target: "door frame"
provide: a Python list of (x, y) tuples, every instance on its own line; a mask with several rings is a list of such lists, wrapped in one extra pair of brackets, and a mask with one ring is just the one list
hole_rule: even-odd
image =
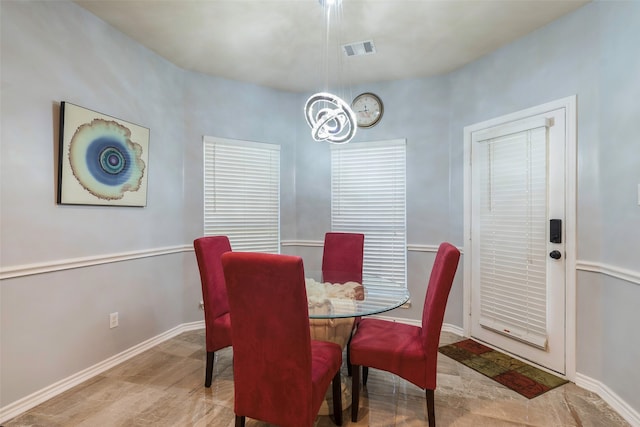
[(465, 337), (471, 337), (471, 285), (472, 265), (471, 258), (472, 254), (471, 239), (471, 184), (472, 174), (471, 137), (473, 132), (500, 125), (527, 117), (541, 114), (563, 108), (565, 109), (565, 225), (565, 288), (565, 356), (566, 378), (575, 382), (576, 372), (576, 216), (577, 185), (576, 95), (571, 96), (464, 127), (464, 233), (463, 296), (463, 328)]

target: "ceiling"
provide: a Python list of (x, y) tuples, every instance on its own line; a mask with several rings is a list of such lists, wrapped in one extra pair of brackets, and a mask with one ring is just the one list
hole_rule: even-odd
[[(331, 41), (326, 43), (323, 9), (318, 0), (74, 0), (80, 5), (140, 43), (183, 69), (294, 92), (322, 90), (327, 74), (332, 76), (330, 84), (356, 84), (432, 76), (452, 71), (586, 4), (588, 0), (345, 0), (339, 26), (329, 26)], [(377, 54), (346, 58), (340, 51), (342, 44), (373, 39)]]

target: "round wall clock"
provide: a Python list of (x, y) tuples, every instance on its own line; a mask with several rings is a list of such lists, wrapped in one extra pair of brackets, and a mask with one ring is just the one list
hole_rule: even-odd
[(384, 111), (381, 99), (376, 95), (372, 93), (366, 92), (355, 97), (351, 106), (356, 116), (358, 127), (367, 128), (376, 125), (382, 117)]

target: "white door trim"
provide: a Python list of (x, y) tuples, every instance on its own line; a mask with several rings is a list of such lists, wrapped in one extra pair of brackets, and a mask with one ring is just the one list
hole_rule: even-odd
[(525, 116), (532, 116), (563, 108), (566, 112), (566, 145), (565, 192), (566, 196), (565, 217), (565, 233), (566, 243), (565, 248), (566, 278), (565, 319), (566, 335), (565, 362), (567, 379), (575, 382), (576, 372), (576, 209), (577, 185), (576, 100), (574, 95), (469, 126), (464, 127), (464, 247), (465, 259), (463, 272), (463, 327), (465, 336), (470, 336), (471, 326), (471, 281), (472, 263), (470, 257), (472, 256), (471, 245), (471, 140), (472, 132), (489, 127), (501, 125), (521, 118)]

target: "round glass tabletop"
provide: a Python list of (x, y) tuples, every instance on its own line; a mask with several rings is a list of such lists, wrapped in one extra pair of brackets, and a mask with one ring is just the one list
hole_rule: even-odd
[[(325, 319), (358, 317), (382, 313), (396, 308), (407, 302), (410, 296), (408, 290), (400, 284), (378, 276), (364, 275), (361, 280), (357, 277), (351, 277), (335, 272), (333, 274), (323, 273), (319, 271), (305, 271), (305, 278), (310, 319)], [(332, 277), (333, 281), (325, 280)]]

